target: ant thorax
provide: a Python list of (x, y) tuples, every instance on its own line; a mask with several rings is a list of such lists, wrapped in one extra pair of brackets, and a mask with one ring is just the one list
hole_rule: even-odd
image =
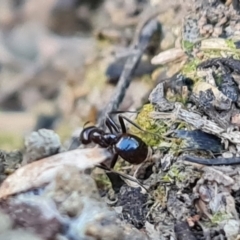
[(107, 144), (108, 142), (108, 145), (115, 145), (117, 142), (119, 138), (119, 136), (115, 134), (109, 133), (104, 133), (102, 136), (102, 137)]

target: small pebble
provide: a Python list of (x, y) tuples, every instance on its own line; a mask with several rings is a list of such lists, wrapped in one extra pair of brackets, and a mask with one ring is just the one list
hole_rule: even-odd
[(12, 222), (8, 215), (4, 214), (5, 213), (0, 212), (0, 234), (4, 232), (12, 227)]
[(232, 158), (233, 156), (234, 155), (230, 152), (225, 152), (222, 154), (223, 158)]
[(237, 29), (239, 32), (240, 28), (240, 23), (236, 23), (238, 24), (235, 24), (234, 28), (237, 32)]
[(212, 33), (213, 31), (213, 26), (211, 24), (207, 24), (203, 26), (203, 30), (207, 33), (208, 31), (208, 33)]
[(225, 16), (221, 19), (220, 19), (216, 25), (216, 26), (220, 26), (224, 25), (227, 21), (227, 17)]
[(25, 137), (25, 148), (26, 150), (24, 158), (24, 163), (29, 163), (39, 159), (53, 155), (59, 153), (61, 146), (60, 138), (59, 137), (54, 131), (46, 129), (41, 129), (36, 132), (32, 132), (26, 139)]
[(207, 24), (207, 20), (205, 16), (202, 16), (199, 20), (198, 24), (199, 28), (201, 28), (205, 25)]
[(240, 224), (238, 220), (231, 219), (227, 221), (223, 228), (226, 235), (227, 239), (231, 240), (235, 240), (239, 232), (240, 226)]
[(223, 31), (222, 27), (214, 27), (214, 30), (212, 35), (213, 37), (217, 37), (221, 35)]
[(19, 230), (11, 230), (4, 232), (0, 234), (0, 240), (44, 240), (44, 239), (30, 232), (26, 232), (28, 231), (17, 229)]

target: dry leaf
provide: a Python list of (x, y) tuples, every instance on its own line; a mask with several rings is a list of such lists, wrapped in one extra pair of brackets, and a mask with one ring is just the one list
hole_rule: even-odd
[(58, 171), (62, 169), (67, 165), (73, 166), (80, 170), (84, 170), (92, 167), (99, 163), (109, 159), (111, 155), (106, 149), (98, 148), (93, 148), (89, 149), (79, 149), (62, 153), (48, 157), (38, 161), (29, 164), (22, 167), (17, 170), (4, 181), (0, 187), (0, 199), (5, 198), (11, 195), (15, 194), (35, 188), (40, 187), (52, 181), (55, 177)]
[(198, 222), (200, 219), (200, 215), (195, 215), (191, 217), (188, 217), (186, 220), (188, 224), (189, 227), (194, 227), (196, 222)]
[(203, 167), (204, 175), (202, 176), (204, 180), (213, 181), (217, 182), (218, 184), (222, 184), (227, 187), (233, 185), (234, 183), (234, 179), (225, 174), (221, 171), (213, 168), (211, 167)]
[(163, 65), (164, 64), (169, 63), (185, 56), (185, 54), (183, 50), (181, 49), (174, 48), (162, 52), (152, 58), (151, 62), (153, 65), (157, 65), (159, 64)]
[(239, 127), (240, 125), (240, 114), (236, 114), (232, 116), (231, 123)]

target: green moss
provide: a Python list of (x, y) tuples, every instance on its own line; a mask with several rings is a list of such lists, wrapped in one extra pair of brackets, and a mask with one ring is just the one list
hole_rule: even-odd
[(143, 106), (141, 111), (138, 115), (136, 121), (137, 124), (141, 127), (148, 131), (153, 130), (156, 128), (155, 122), (149, 117), (149, 113), (153, 112), (154, 110), (154, 106), (151, 104), (147, 104)]
[(224, 221), (225, 220), (227, 220), (231, 218), (231, 215), (224, 213), (218, 212), (214, 214), (211, 219), (211, 223), (214, 224), (218, 224)]
[(138, 115), (135, 121), (135, 122), (140, 128), (144, 130), (144, 131), (139, 130), (134, 127), (131, 128), (131, 132), (140, 137), (144, 142), (150, 146), (155, 146), (159, 144), (161, 139), (161, 134), (166, 132), (166, 125), (162, 122), (157, 122), (149, 117), (150, 113), (154, 111), (154, 106), (151, 104), (147, 104), (145, 105), (144, 105), (141, 111)]
[(204, 61), (210, 58), (216, 58), (221, 57), (221, 52), (218, 50), (208, 50), (204, 51), (204, 57), (203, 61)]
[(226, 39), (225, 41), (227, 45), (230, 49), (236, 50), (236, 47), (234, 41), (231, 39)]
[(189, 52), (193, 50), (194, 45), (195, 44), (189, 41), (186, 41), (186, 40), (182, 42), (183, 48), (184, 50)]
[(109, 179), (106, 174), (98, 174), (94, 176), (94, 178), (96, 182), (98, 189), (105, 190), (107, 190), (111, 188), (111, 183)]
[(163, 141), (162, 140), (158, 146), (159, 149), (164, 150), (172, 148), (173, 143), (171, 142)]
[(124, 159), (119, 158), (114, 167), (114, 170), (117, 171), (121, 172), (124, 167), (129, 166), (130, 166), (130, 162), (129, 164), (128, 162), (123, 160)]
[(163, 186), (161, 186), (159, 185), (156, 190), (153, 191), (153, 196), (154, 200), (160, 203), (162, 207), (163, 206), (166, 205), (167, 200), (167, 196), (165, 187)]
[[(151, 104), (147, 104), (143, 106), (141, 111), (138, 115), (135, 121), (135, 122), (140, 128), (144, 130), (145, 131), (142, 131), (134, 127), (131, 127), (130, 132), (138, 136), (148, 145), (153, 147), (157, 147), (160, 150), (167, 151), (167, 150), (174, 154), (174, 155), (178, 154), (181, 150), (181, 147), (182, 139), (171, 138), (167, 138), (163, 136), (169, 131), (169, 127), (174, 123), (171, 121), (167, 121), (155, 120), (150, 117), (150, 113), (154, 111), (154, 106)], [(176, 121), (175, 124), (179, 123), (177, 129), (186, 129), (186, 123), (179, 121), (180, 122)]]
[(172, 94), (170, 95), (166, 94), (166, 99), (170, 102), (174, 102), (172, 103), (178, 102), (182, 103), (184, 106), (188, 101), (188, 96), (186, 96), (175, 93), (174, 95)]
[(201, 61), (198, 59), (194, 59), (184, 65), (181, 71), (182, 74), (187, 77), (192, 78), (190, 79), (195, 80), (196, 76), (196, 73), (197, 67), (200, 63)]
[[(223, 50), (219, 50), (213, 49), (215, 50), (205, 50), (204, 53), (204, 57), (203, 61), (208, 60), (206, 59), (213, 58), (222, 57), (222, 54)], [(240, 59), (240, 51), (237, 49), (232, 49), (228, 48), (230, 49), (224, 51), (225, 56), (228, 57), (233, 57), (235, 59)]]
[(187, 178), (186, 177), (182, 171), (175, 165), (172, 165), (170, 169), (167, 173), (163, 178), (164, 181), (167, 182), (172, 183), (176, 181), (181, 182), (185, 182), (183, 181)]

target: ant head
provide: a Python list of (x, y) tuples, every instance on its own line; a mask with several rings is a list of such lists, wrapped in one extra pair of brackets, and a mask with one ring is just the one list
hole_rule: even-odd
[[(91, 135), (96, 128), (95, 126), (91, 126), (87, 127), (84, 127), (84, 128), (80, 134), (79, 139), (82, 144), (88, 144), (92, 142), (91, 137)], [(86, 125), (85, 123), (84, 126)]]
[(92, 141), (91, 137), (92, 133), (96, 131), (97, 127), (93, 125), (86, 127), (90, 122), (91, 121), (88, 121), (84, 123), (83, 128), (83, 129), (80, 134), (79, 139), (82, 144), (90, 144)]
[[(105, 132), (101, 129), (95, 126), (88, 126), (90, 127), (85, 127), (82, 131), (80, 135), (79, 140), (80, 140), (82, 144), (87, 144), (94, 143), (99, 145), (104, 148), (109, 146), (108, 139), (106, 139), (104, 138)], [(87, 123), (83, 125), (86, 126), (87, 124)]]

